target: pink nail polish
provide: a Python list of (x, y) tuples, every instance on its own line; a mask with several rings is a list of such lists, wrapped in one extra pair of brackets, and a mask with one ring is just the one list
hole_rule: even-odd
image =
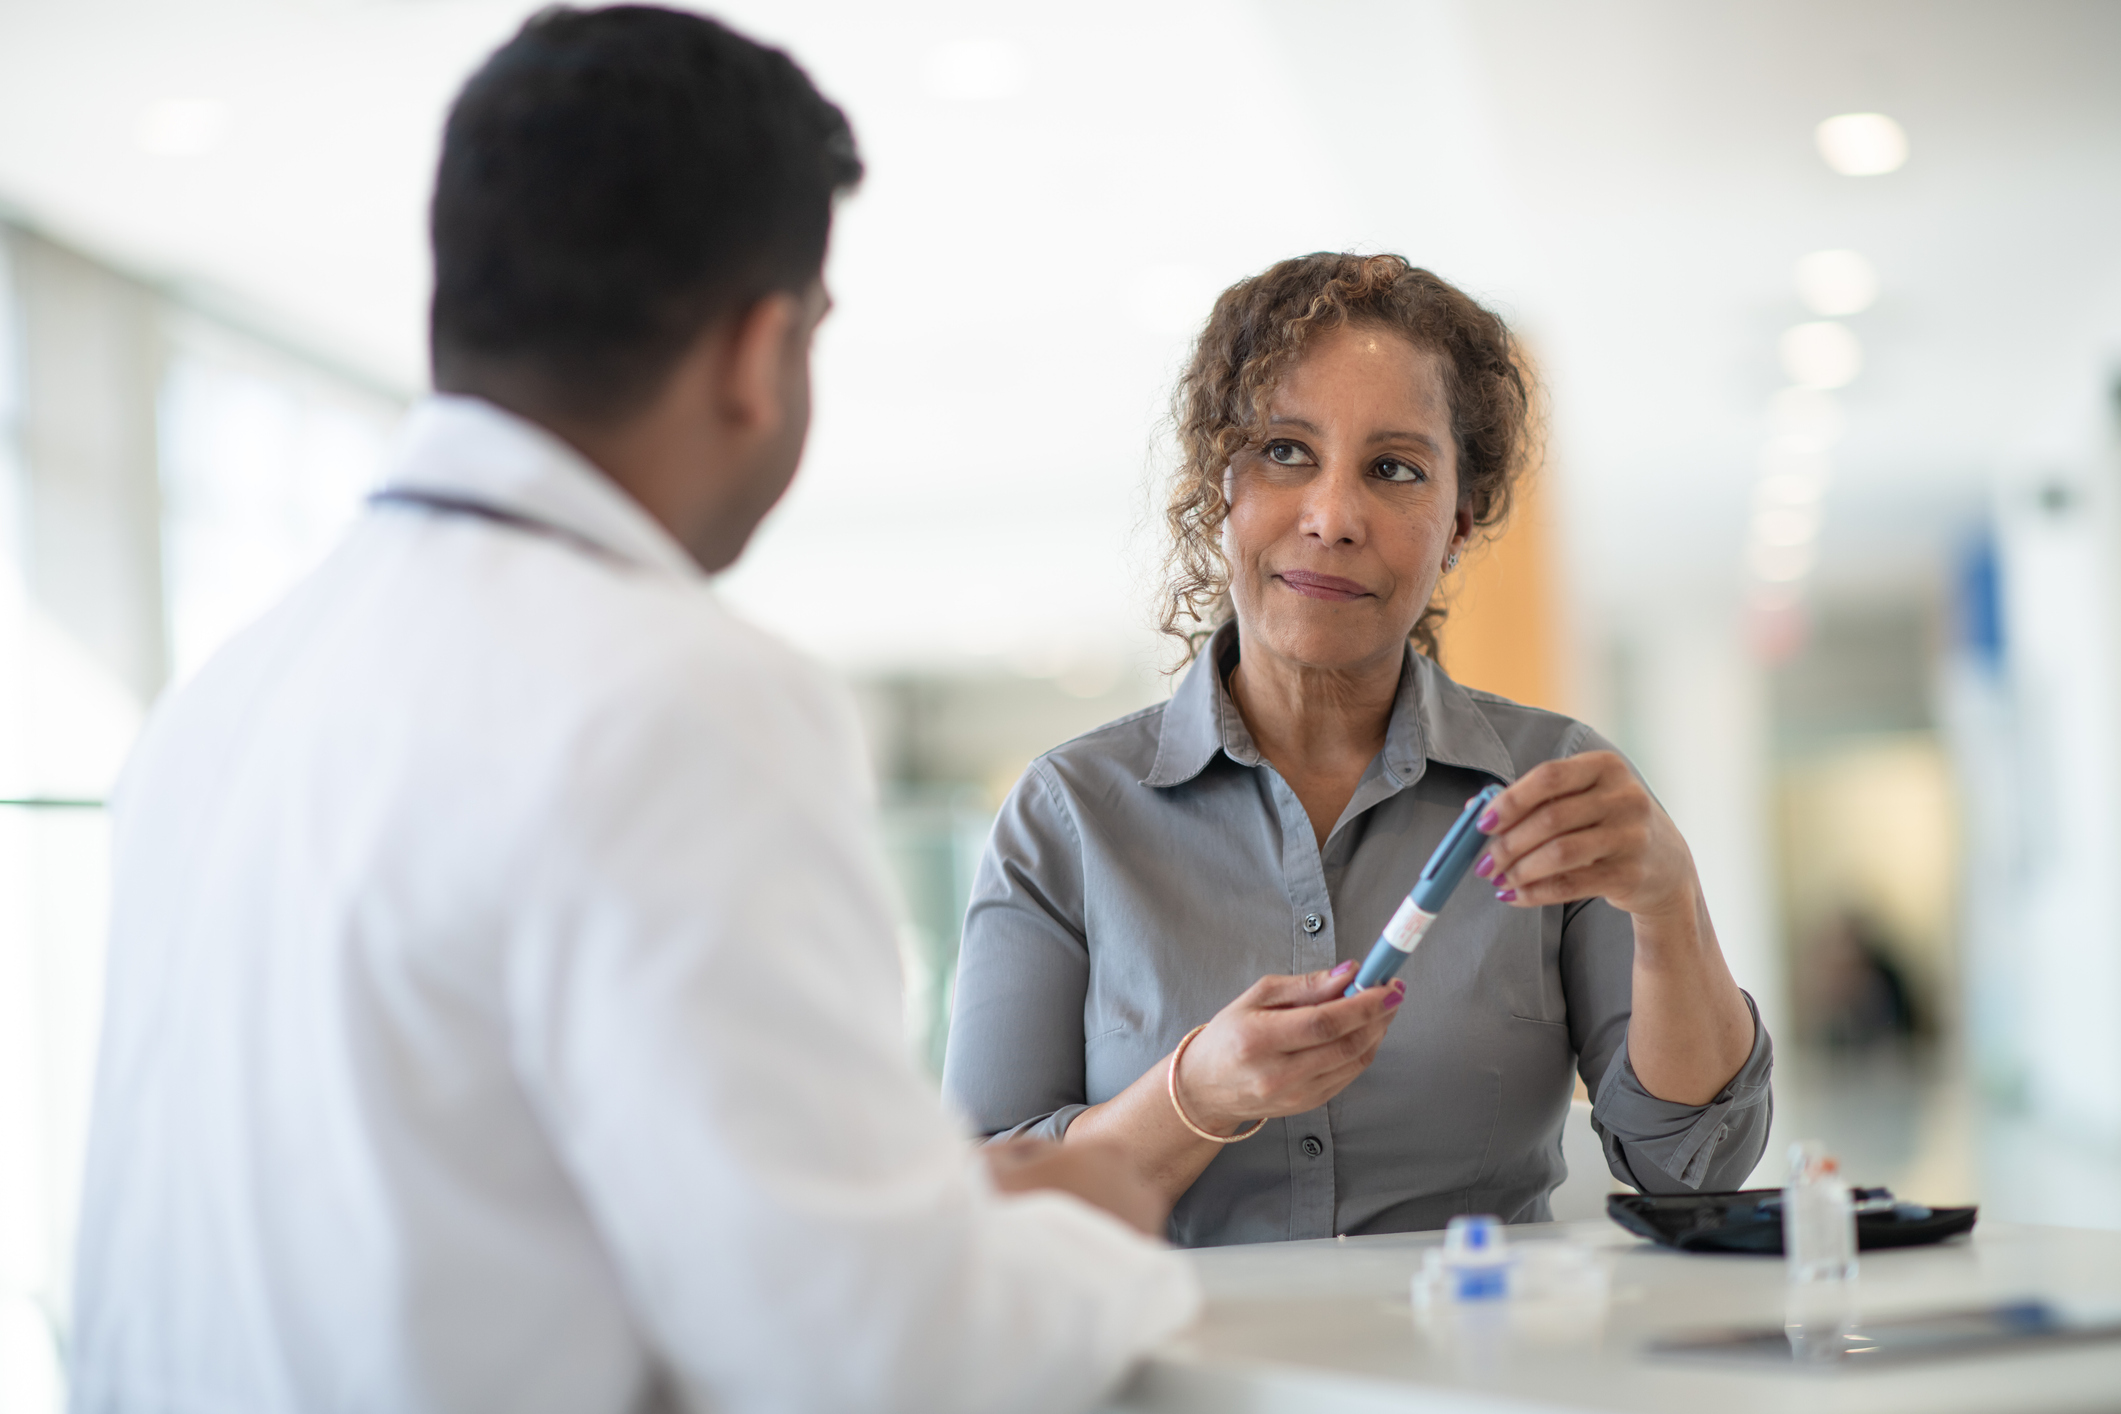
[(1484, 854), (1475, 866), (1475, 873), (1477, 877), (1484, 879), (1488, 878), (1495, 868), (1495, 862), (1492, 854)]
[(1497, 891), (1496, 900), (1507, 903), (1516, 901), (1518, 895), (1516, 890), (1512, 888), (1505, 888)]
[(1490, 808), (1482, 814), (1476, 824), (1476, 828), (1483, 834), (1488, 834), (1493, 832), (1499, 822), (1499, 815), (1494, 809)]
[(1393, 989), (1389, 991), (1382, 1004), (1385, 1009), (1395, 1008), (1402, 1004), (1405, 994), (1403, 986), (1395, 985)]
[(1340, 963), (1331, 970), (1328, 977), (1335, 978), (1340, 978), (1353, 971), (1356, 965), (1354, 961), (1348, 960)]

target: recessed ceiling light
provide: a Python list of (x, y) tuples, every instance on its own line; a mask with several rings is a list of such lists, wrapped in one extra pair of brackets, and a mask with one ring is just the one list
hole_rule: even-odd
[(1857, 176), (1886, 174), (1900, 168), (1909, 156), (1906, 136), (1899, 124), (1886, 115), (1875, 113), (1848, 113), (1829, 118), (1818, 125), (1814, 136), (1821, 155), (1831, 169), (1843, 175)]
[(1832, 321), (1817, 321), (1792, 327), (1781, 336), (1778, 347), (1784, 369), (1792, 381), (1803, 387), (1822, 390), (1838, 388), (1849, 384), (1862, 369), (1861, 344), (1846, 326)]
[(1753, 520), (1753, 537), (1759, 544), (1782, 547), (1807, 544), (1815, 538), (1819, 527), (1819, 514), (1815, 504), (1766, 508), (1757, 512)]
[(1778, 474), (1765, 477), (1755, 486), (1754, 499), (1756, 507), (1762, 509), (1817, 506), (1825, 489), (1824, 477), (1790, 474)]
[(1798, 386), (1781, 389), (1770, 400), (1770, 422), (1780, 441), (1787, 445), (1800, 442), (1815, 450), (1823, 449), (1838, 441), (1844, 430), (1845, 418), (1834, 396), (1829, 392), (1815, 388)]
[(219, 145), (228, 131), (232, 114), (228, 104), (217, 99), (186, 98), (161, 100), (149, 104), (140, 111), (135, 128), (135, 142), (145, 152), (160, 156), (189, 157), (202, 155)]
[(1782, 546), (1756, 542), (1749, 547), (1748, 556), (1749, 565), (1757, 577), (1771, 583), (1785, 583), (1799, 579), (1808, 573), (1816, 561), (1816, 552), (1813, 543)]
[(1831, 470), (1830, 460), (1825, 448), (1812, 439), (1792, 436), (1778, 436), (1769, 440), (1761, 449), (1758, 466), (1765, 477), (1796, 476), (1824, 483)]
[(1822, 316), (1839, 316), (1855, 314), (1870, 306), (1877, 296), (1878, 282), (1875, 270), (1865, 257), (1852, 250), (1821, 250), (1803, 257), (1796, 266), (1795, 279), (1800, 298), (1811, 311)]
[(1012, 97), (1023, 88), (1025, 66), (1021, 50), (1015, 43), (1003, 39), (977, 38), (951, 41), (930, 52), (924, 70), (925, 85), (932, 96), (952, 102), (986, 102)]

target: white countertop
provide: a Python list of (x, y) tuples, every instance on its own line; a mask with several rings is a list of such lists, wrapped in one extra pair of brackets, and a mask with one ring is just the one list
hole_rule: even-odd
[[(1512, 1244), (1563, 1237), (1595, 1245), (1611, 1273), (1607, 1307), (1542, 1329), (1477, 1332), (1418, 1319), (1410, 1300), (1410, 1280), (1440, 1232), (1208, 1249), (1194, 1253), (1209, 1299), (1204, 1318), (1153, 1358), (1110, 1408), (1130, 1414), (1248, 1414), (1412, 1411), (1611, 1410), (1642, 1414), (1863, 1414), (2121, 1410), (2121, 1341), (2023, 1353), (1939, 1359), (1881, 1369), (1711, 1366), (1647, 1357), (1642, 1347), (1654, 1338), (1722, 1326), (1781, 1326), (1784, 1316), (1784, 1269), (1777, 1258), (1679, 1254), (1634, 1238), (1607, 1221), (1511, 1227)], [(1858, 1292), (1864, 1317), (1978, 1306), (2034, 1296), (2121, 1305), (2121, 1232), (1982, 1223), (1972, 1235), (1935, 1246), (1863, 1254)]]

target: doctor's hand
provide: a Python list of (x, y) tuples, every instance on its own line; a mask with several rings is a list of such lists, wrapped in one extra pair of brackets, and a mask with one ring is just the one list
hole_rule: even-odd
[(1504, 792), (1478, 822), (1490, 845), (1473, 872), (1496, 887), (1498, 900), (1530, 908), (1600, 896), (1622, 911), (1639, 916), (1694, 916), (1700, 892), (1691, 853), (1676, 827), (1618, 753), (1594, 752), (1539, 764)]
[(1217, 1014), (1184, 1052), (1176, 1078), (1178, 1097), (1188, 1117), (1212, 1134), (1231, 1135), (1257, 1120), (1304, 1112), (1323, 1104), (1351, 1083), (1373, 1060), (1406, 992), (1403, 981), (1368, 990), (1352, 999), (1343, 996), (1355, 973), (1355, 963), (1345, 962), (1329, 972), (1263, 977)]
[(1163, 1237), (1172, 1202), (1143, 1178), (1120, 1144), (1102, 1141), (1078, 1142), (1064, 1145), (1038, 1139), (1017, 1139), (988, 1145), (980, 1151), (997, 1188), (1010, 1194), (1046, 1189), (1064, 1191), (1110, 1213), (1149, 1236)]

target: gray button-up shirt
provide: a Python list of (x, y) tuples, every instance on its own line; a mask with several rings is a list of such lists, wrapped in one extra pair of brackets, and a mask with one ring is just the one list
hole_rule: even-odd
[[(1214, 636), (1171, 700), (1093, 731), (1034, 761), (1003, 807), (975, 884), (965, 926), (944, 1090), (983, 1133), (1060, 1136), (1077, 1113), (1118, 1094), (1264, 973), (1305, 973), (1364, 956), (1467, 798), (1490, 781), (1509, 783), (1538, 762), (1609, 746), (1581, 722), (1457, 686), (1430, 660), (1409, 650), (1385, 742), (1321, 851), (1302, 803), (1256, 747), (1222, 681), (1238, 646), (1234, 624)], [(1633, 938), (1631, 920), (1600, 899), (1530, 910), (1507, 907), (1469, 878), (1403, 970), (1408, 996), (1373, 1065), (1323, 1108), (1271, 1121), (1255, 1138), (1223, 1148), (1173, 1210), (1171, 1238), (1185, 1246), (1436, 1228), (1458, 1213), (1495, 1212), (1512, 1222), (1546, 1220), (1549, 1193), (1565, 1174), (1560, 1139), (1577, 1067), (1594, 1098), (1593, 1118), (1614, 1175), (1652, 1193), (1736, 1187), (1764, 1151), (1771, 1115), (1769, 1035), (1758, 1023), (1751, 1057), (1723, 1091), (1703, 1107), (1660, 1100), (1643, 1089), (1627, 1060)]]

